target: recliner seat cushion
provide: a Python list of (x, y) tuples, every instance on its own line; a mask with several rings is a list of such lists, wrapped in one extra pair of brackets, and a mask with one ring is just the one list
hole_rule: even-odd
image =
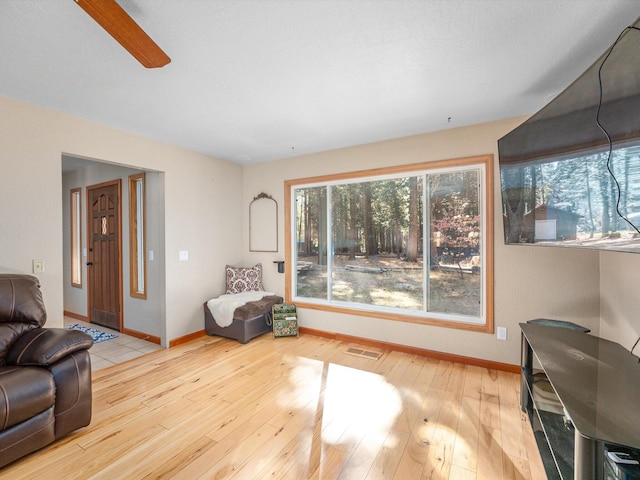
[(0, 468), (18, 459), (55, 441), (54, 430), (55, 423), (54, 416), (54, 408), (52, 407), (43, 412), (22, 422), (16, 426), (0, 432)]
[(46, 369), (38, 367), (5, 367), (0, 367), (0, 431), (3, 431), (41, 413), (53, 406), (55, 401), (55, 387), (53, 378), (50, 372)]

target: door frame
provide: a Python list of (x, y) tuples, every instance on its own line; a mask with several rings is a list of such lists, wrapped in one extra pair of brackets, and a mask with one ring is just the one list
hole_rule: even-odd
[[(119, 331), (123, 332), (123, 312), (124, 308), (123, 289), (123, 263), (122, 240), (122, 181), (120, 178), (113, 180), (86, 186), (86, 227), (87, 249), (91, 248), (90, 245), (91, 201), (91, 191), (98, 188), (115, 185), (117, 188), (117, 202), (118, 224), (117, 246), (118, 260), (117, 264), (118, 280), (118, 300), (119, 304), (118, 319)], [(93, 286), (91, 279), (91, 275), (87, 271), (87, 311), (88, 323), (91, 323), (91, 294)], [(89, 257), (87, 251), (87, 262)]]

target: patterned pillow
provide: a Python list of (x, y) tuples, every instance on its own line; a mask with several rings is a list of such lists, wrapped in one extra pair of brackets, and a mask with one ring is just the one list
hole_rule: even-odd
[(262, 278), (262, 269), (261, 262), (252, 267), (234, 267), (226, 265), (225, 269), (226, 277), (226, 294), (232, 294), (250, 291), (260, 291), (264, 290), (261, 282)]

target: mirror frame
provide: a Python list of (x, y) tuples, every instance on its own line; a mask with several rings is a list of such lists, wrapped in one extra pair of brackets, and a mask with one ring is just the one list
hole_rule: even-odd
[(271, 196), (263, 192), (254, 197), (249, 206), (249, 251), (254, 252), (278, 252), (278, 202)]

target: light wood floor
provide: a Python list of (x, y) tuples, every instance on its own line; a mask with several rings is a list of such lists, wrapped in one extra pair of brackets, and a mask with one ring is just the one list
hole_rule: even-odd
[(250, 479), (389, 479), (412, 480), (546, 479), (527, 418), (519, 410), (519, 376), (386, 350), (378, 361), (344, 353), (354, 344), (307, 335), (274, 339), (267, 334), (245, 345), (217, 337), (207, 337), (94, 372), (94, 408), (92, 425), (0, 470), (0, 477), (13, 479), (161, 479), (231, 478)]

